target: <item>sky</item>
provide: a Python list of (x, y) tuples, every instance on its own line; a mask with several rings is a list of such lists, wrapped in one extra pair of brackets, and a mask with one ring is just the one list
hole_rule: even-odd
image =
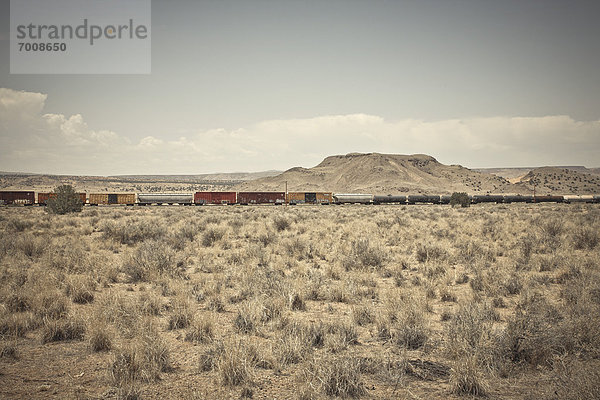
[(600, 166), (600, 30), (598, 1), (425, 0), (413, 1), (354, 0), (256, 1), (152, 1), (151, 73), (146, 75), (10, 75), (9, 35), (10, 25), (9, 0), (0, 0), (0, 171), (93, 175), (138, 174), (189, 174), (286, 169), (296, 166), (313, 167), (328, 155), (364, 152), (432, 155), (444, 164), (460, 164), (471, 168), (564, 165)]

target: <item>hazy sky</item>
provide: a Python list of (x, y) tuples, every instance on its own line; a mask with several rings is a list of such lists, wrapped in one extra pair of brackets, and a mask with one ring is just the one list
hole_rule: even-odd
[(73, 174), (190, 173), (253, 171), (315, 165), (328, 155), (352, 152), (423, 153), (436, 157), (440, 162), (474, 167), (560, 165), (600, 166), (600, 42), (600, 1), (455, 1), (451, 0), (389, 1), (152, 1), (152, 73), (148, 75), (9, 75), (9, 0), (0, 0), (0, 170)]

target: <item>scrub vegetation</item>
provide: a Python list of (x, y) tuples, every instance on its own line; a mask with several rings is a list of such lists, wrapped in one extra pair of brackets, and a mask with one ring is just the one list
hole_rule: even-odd
[(52, 215), (37, 207), (2, 207), (0, 216), (0, 398), (288, 398), (295, 399), (358, 398), (508, 398), (571, 399), (598, 398), (600, 391), (600, 207), (592, 204), (478, 204), (465, 209), (446, 206), (310, 206), (86, 207), (78, 214)]

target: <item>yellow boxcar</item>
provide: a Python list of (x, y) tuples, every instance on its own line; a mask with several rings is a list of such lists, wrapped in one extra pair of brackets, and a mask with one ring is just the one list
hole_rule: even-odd
[(89, 204), (93, 205), (104, 204), (108, 204), (108, 194), (103, 193), (103, 194), (94, 193), (90, 193), (89, 196)]
[(117, 197), (117, 203), (120, 204), (135, 204), (136, 199), (136, 195), (132, 193), (128, 193), (126, 194), (118, 194)]
[(316, 200), (317, 204), (331, 204), (333, 201), (333, 194), (330, 192), (317, 192), (316, 195)]
[(288, 192), (287, 199), (288, 204), (328, 204), (332, 203), (332, 192)]
[(289, 204), (300, 204), (305, 203), (305, 192), (288, 192), (287, 196), (286, 201)]

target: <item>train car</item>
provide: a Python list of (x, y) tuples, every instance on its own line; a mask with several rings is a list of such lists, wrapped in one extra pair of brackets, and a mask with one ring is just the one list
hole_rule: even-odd
[(0, 204), (8, 205), (15, 204), (27, 205), (31, 205), (35, 203), (35, 193), (32, 191), (0, 191)]
[(336, 204), (353, 203), (365, 204), (369, 204), (373, 203), (373, 194), (361, 194), (353, 193), (337, 194), (337, 193), (333, 195), (333, 199)]
[(441, 195), (440, 198), (440, 204), (450, 204), (451, 196), (452, 195)]
[(407, 196), (405, 195), (375, 195), (374, 194), (373, 199), (374, 204), (406, 204), (407, 200)]
[(194, 195), (194, 203), (198, 205), (213, 204), (236, 204), (237, 200), (236, 192), (196, 192)]
[[(47, 205), (47, 201), (51, 198), (54, 198), (56, 195), (56, 193), (38, 193), (38, 198), (37, 203), (41, 205)], [(86, 193), (76, 193), (83, 204), (86, 204), (87, 200), (87, 196)]]
[(285, 192), (239, 192), (237, 198), (238, 203), (243, 205), (254, 204), (273, 204), (277, 205), (284, 204), (286, 200)]
[(134, 205), (136, 195), (132, 193), (90, 193), (89, 198), (89, 205), (110, 205), (114, 204), (129, 205)]
[(506, 203), (514, 203), (512, 202), (518, 203), (516, 202), (525, 203), (532, 203), (533, 201), (533, 196), (531, 195), (504, 195), (503, 198), (503, 202)]
[(194, 204), (194, 193), (139, 193), (137, 196), (139, 205), (164, 204), (170, 204), (189, 205)]
[(472, 199), (472, 203), (476, 204), (479, 203), (496, 203), (498, 204), (504, 202), (503, 195), (492, 195), (488, 194), (486, 195), (474, 195)]
[(538, 196), (540, 195), (537, 195), (533, 197), (533, 202), (536, 203), (543, 203), (547, 202), (562, 203), (564, 202), (564, 197), (562, 196), (544, 195)]
[(286, 198), (287, 203), (291, 205), (300, 204), (329, 204), (333, 202), (332, 192), (288, 192)]
[(565, 204), (566, 203), (593, 203), (594, 201), (594, 196), (592, 195), (566, 195), (564, 196), (563, 196)]
[(600, 195), (594, 195), (594, 203), (600, 203)]
[(409, 195), (408, 194), (407, 199), (408, 204), (424, 203), (439, 204), (440, 202), (440, 196), (438, 195)]

